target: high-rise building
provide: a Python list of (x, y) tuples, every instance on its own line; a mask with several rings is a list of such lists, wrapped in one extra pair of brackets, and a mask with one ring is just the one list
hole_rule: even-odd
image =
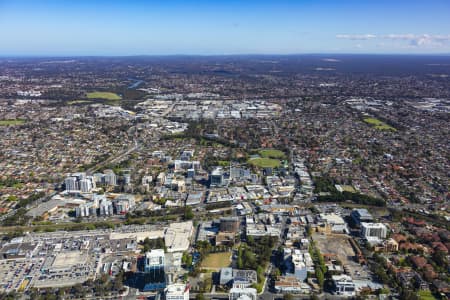
[(95, 188), (95, 184), (94, 177), (92, 176), (88, 176), (87, 177), (85, 173), (73, 173), (65, 179), (65, 181), (66, 191), (71, 192), (79, 192), (88, 193), (93, 189), (91, 188)]
[(131, 175), (129, 174), (124, 174), (124, 183), (125, 185), (129, 185), (131, 182)]
[(210, 177), (210, 185), (219, 187), (223, 185), (224, 183), (224, 173), (222, 168), (220, 167), (218, 167), (212, 171)]
[(145, 256), (145, 263), (144, 270), (145, 272), (149, 272), (153, 270), (164, 270), (165, 262), (165, 256), (164, 249), (152, 249), (151, 251), (146, 253)]
[(111, 170), (105, 170), (104, 172), (103, 183), (107, 185), (113, 186), (117, 185), (117, 177), (115, 173)]
[(78, 191), (80, 190), (79, 185), (77, 179), (77, 177), (71, 176), (69, 177), (67, 177), (64, 182), (65, 182), (65, 185), (66, 191), (71, 192)]
[(89, 193), (92, 189), (92, 181), (89, 179), (83, 179), (79, 181), (79, 184), (81, 192), (85, 193)]
[(123, 214), (127, 213), (130, 209), (134, 208), (135, 204), (135, 200), (133, 195), (125, 194), (123, 194), (114, 199), (114, 206), (118, 214)]
[(99, 205), (99, 213), (102, 217), (103, 216), (113, 215), (113, 205), (111, 201), (104, 198), (105, 199), (101, 199)]
[(386, 238), (387, 234), (387, 228), (384, 224), (380, 223), (368, 223), (362, 222), (361, 225), (361, 236), (365, 238), (371, 238), (375, 237), (381, 239), (382, 239)]

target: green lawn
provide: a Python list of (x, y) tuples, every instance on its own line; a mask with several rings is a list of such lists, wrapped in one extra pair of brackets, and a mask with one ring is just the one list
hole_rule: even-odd
[(230, 161), (219, 160), (217, 163), (219, 166), (224, 167), (229, 167), (230, 163)]
[(261, 157), (266, 158), (280, 159), (284, 159), (285, 157), (285, 153), (279, 150), (273, 149), (264, 149), (257, 152), (259, 153)]
[(85, 94), (88, 99), (97, 99), (114, 100), (121, 100), (122, 98), (118, 94), (110, 92), (90, 92)]
[(345, 191), (353, 193), (356, 193), (356, 191), (352, 186), (348, 185), (341, 185), (342, 189)]
[(363, 119), (364, 122), (375, 127), (375, 128), (379, 130), (383, 130), (398, 131), (395, 128), (375, 118), (372, 118), (368, 117)]
[(230, 264), (230, 259), (231, 253), (229, 252), (225, 252), (221, 253), (211, 253), (206, 256), (203, 260), (201, 264), (202, 269), (203, 268), (221, 268), (228, 267)]
[(92, 101), (86, 100), (71, 100), (73, 101), (68, 101), (67, 103), (68, 105), (83, 104), (92, 103)]
[(281, 163), (280, 160), (276, 159), (266, 158), (255, 158), (249, 160), (248, 163), (261, 168), (270, 168), (268, 167), (274, 168), (280, 166)]
[(421, 300), (435, 300), (436, 298), (432, 295), (431, 291), (427, 290), (428, 291), (419, 291), (418, 293)]
[(21, 119), (12, 119), (8, 120), (0, 120), (0, 126), (10, 126), (21, 125), (25, 123), (25, 120)]

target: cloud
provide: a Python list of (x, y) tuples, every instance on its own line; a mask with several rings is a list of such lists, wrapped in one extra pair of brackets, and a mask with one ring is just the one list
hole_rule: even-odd
[(339, 34), (335, 37), (339, 39), (357, 40), (367, 40), (376, 38), (378, 36), (371, 34), (361, 34), (357, 35), (345, 34)]
[[(336, 35), (337, 40), (338, 39), (356, 40), (360, 41), (376, 39), (377, 40), (385, 40), (405, 42), (407, 47), (416, 48), (420, 47), (429, 48), (436, 48), (445, 46), (450, 44), (450, 35), (443, 35), (421, 34), (410, 34), (388, 34), (384, 35), (364, 34), (342, 34)], [(382, 42), (377, 45), (386, 45)]]
[(422, 34), (418, 35), (414, 34), (390, 34), (382, 37), (383, 39), (394, 40), (400, 40), (407, 41), (410, 46), (417, 47), (432, 47), (443, 46), (450, 41), (450, 35), (438, 35)]

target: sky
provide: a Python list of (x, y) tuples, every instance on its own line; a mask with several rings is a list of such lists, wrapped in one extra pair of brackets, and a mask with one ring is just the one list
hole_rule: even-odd
[(109, 0), (0, 0), (0, 56), (137, 55), (163, 55), (186, 54), (211, 55), (234, 54), (293, 54), (316, 53), (365, 53), (450, 54), (450, 0), (275, 0), (271, 1), (237, 0), (180, 1), (170, 0), (155, 1)]

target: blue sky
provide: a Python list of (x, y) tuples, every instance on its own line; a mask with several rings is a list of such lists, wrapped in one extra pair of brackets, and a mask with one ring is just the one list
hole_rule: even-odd
[(277, 54), (324, 53), (450, 53), (450, 0), (303, 0), (289, 1), (285, 0), (263, 1), (244, 0), (174, 1), (131, 1), (74, 0), (70, 1), (22, 0), (0, 0), (0, 55), (127, 55), (156, 54), (160, 55), (183, 54)]

